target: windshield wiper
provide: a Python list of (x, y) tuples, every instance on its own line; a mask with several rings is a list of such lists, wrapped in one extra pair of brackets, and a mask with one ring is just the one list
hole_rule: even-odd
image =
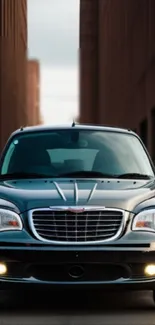
[(117, 175), (111, 174), (106, 174), (105, 172), (105, 174), (101, 172), (93, 171), (74, 171), (76, 172), (64, 173), (59, 175), (59, 177), (94, 177), (109, 178), (117, 178)]
[(124, 179), (122, 178), (127, 179), (147, 179), (145, 180), (153, 178), (153, 176), (145, 174), (135, 173), (126, 173), (124, 174), (118, 175), (118, 178), (120, 178)]
[(54, 177), (46, 174), (34, 173), (22, 172), (18, 172), (16, 173), (11, 173), (0, 175), (0, 180), (16, 179), (22, 179), (37, 178), (47, 178), (47, 177), (49, 178)]
[(64, 173), (59, 175), (59, 177), (92, 177), (109, 178), (113, 178), (117, 179), (121, 178), (128, 179), (150, 179), (154, 177), (150, 175), (148, 175), (137, 173), (127, 173), (119, 175), (115, 174), (108, 174), (96, 171), (74, 171), (76, 172)]
[(113, 174), (109, 174), (96, 171), (85, 171), (81, 170), (83, 171), (77, 171), (66, 173), (61, 174), (57, 175), (50, 175), (38, 173), (34, 173), (22, 172), (11, 173), (0, 175), (0, 180), (19, 179), (24, 179), (35, 178), (33, 179), (40, 178), (50, 178), (73, 177), (81, 177), (92, 178), (90, 177), (105, 178), (132, 179), (150, 179), (154, 177), (150, 175), (148, 175), (137, 173), (128, 173), (119, 175)]

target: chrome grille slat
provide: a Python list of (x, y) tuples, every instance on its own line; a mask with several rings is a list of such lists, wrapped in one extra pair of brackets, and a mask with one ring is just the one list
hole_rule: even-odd
[[(114, 215), (107, 215), (105, 213), (104, 217), (107, 216), (109, 219), (109, 216), (111, 217), (115, 217), (116, 219), (116, 216), (118, 220), (121, 216), (119, 215), (120, 216)], [(39, 221), (40, 220), (40, 216), (41, 217), (43, 217), (43, 221), (46, 214), (44, 215), (35, 215), (35, 219), (37, 217), (39, 217)], [(56, 213), (57, 217), (61, 217), (60, 218), (62, 217), (62, 213), (61, 215), (57, 214)], [(81, 213), (80, 215), (81, 217), (86, 216), (86, 215)], [(96, 215), (94, 214), (92, 215), (91, 213), (91, 216), (96, 218)]]
[(56, 236), (57, 238), (57, 227), (54, 215), (54, 213), (52, 214), (53, 218), (54, 228)]
[(96, 224), (96, 238), (98, 234), (98, 229), (100, 226), (101, 215), (101, 211), (100, 210), (98, 220)]
[[(34, 224), (36, 228), (39, 227), (43, 226), (46, 227), (52, 226), (52, 223), (51, 225), (47, 224), (35, 224), (34, 222)], [(66, 226), (66, 224), (64, 225), (57, 225), (57, 228), (61, 228), (64, 227), (67, 228), (65, 227), (71, 228), (72, 226), (73, 225), (68, 225)], [(113, 227), (113, 225), (109, 224), (105, 225), (107, 224), (104, 224), (104, 227)], [(87, 230), (90, 226), (92, 228), (93, 227), (94, 229), (94, 225), (87, 225)], [(118, 224), (113, 224), (116, 226), (120, 224), (121, 223), (116, 223)], [(77, 227), (82, 227), (79, 225), (77, 225)], [(101, 225), (100, 226), (101, 228)]]
[(78, 232), (77, 227), (78, 220), (77, 213), (75, 215), (75, 241), (77, 242), (78, 235), (77, 232)]
[[(106, 220), (106, 222), (110, 221), (111, 222), (115, 222), (113, 221), (118, 222), (120, 222), (120, 219), (123, 219), (121, 218), (119, 219), (105, 219), (100, 221), (103, 222), (101, 221), (105, 222)], [(44, 221), (51, 222), (53, 221), (50, 219), (44, 219), (46, 218), (42, 219), (36, 219), (34, 218), (35, 221), (42, 221), (46, 222)], [(63, 221), (68, 222), (71, 220), (69, 219), (57, 219), (57, 222), (62, 222)], [(96, 222), (96, 219), (91, 219), (92, 222)], [(78, 221), (83, 221), (83, 219), (78, 219)]]
[(84, 211), (76, 212), (77, 207), (73, 207), (75, 210), (75, 212), (69, 208), (65, 207), (54, 207), (50, 208), (30, 211), (30, 221), (31, 227), (33, 231), (37, 238), (41, 240), (55, 243), (80, 244), (84, 243), (101, 242), (109, 241), (118, 237), (121, 233), (124, 226), (124, 216), (125, 212), (121, 210), (117, 209), (96, 208), (86, 207)]
[[(94, 235), (87, 235), (87, 238), (96, 238), (96, 235), (92, 236)], [(86, 237), (84, 236), (79, 236), (76, 238), (80, 239), (80, 238), (84, 239)], [(75, 238), (75, 236), (68, 236), (69, 239), (73, 238), (74, 240)], [(98, 237), (107, 237), (107, 235), (101, 235), (103, 236), (99, 235)], [(59, 238), (63, 238), (65, 241), (65, 236), (59, 236)], [(50, 235), (46, 235), (46, 236), (51, 237)], [(41, 233), (43, 236), (45, 235)], [(112, 233), (111, 234), (112, 236)]]
[[(67, 218), (67, 214), (65, 212), (65, 224), (66, 234), (66, 238), (68, 242), (68, 229)], [(59, 227), (61, 226), (57, 224), (58, 229)]]
[[(47, 230), (43, 229), (37, 229), (37, 231), (41, 232), (42, 231), (55, 233), (55, 231), (50, 229), (45, 229)], [(103, 229), (105, 230), (101, 229), (98, 229), (97, 233), (98, 232), (109, 232), (109, 230)], [(88, 230), (87, 233), (94, 232), (92, 233), (96, 233), (96, 231), (92, 230)], [(67, 234), (72, 233), (73, 233), (73, 230), (68, 230)], [(60, 230), (57, 232), (62, 233), (66, 232), (64, 231), (66, 230)], [(110, 229), (110, 231), (115, 231), (116, 229), (117, 228), (114, 228)]]

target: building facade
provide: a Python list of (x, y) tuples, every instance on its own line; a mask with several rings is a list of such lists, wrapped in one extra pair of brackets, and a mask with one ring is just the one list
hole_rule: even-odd
[(27, 66), (27, 107), (28, 121), (28, 125), (35, 125), (40, 124), (42, 123), (40, 113), (40, 66), (38, 61), (36, 60), (29, 60)]
[(27, 0), (1, 0), (0, 3), (0, 78), (1, 80), (0, 87), (0, 149), (2, 149), (10, 133), (21, 126), (27, 124), (27, 102), (26, 84), (27, 62)]
[(132, 129), (138, 133), (142, 138), (154, 160), (155, 158), (155, 0), (81, 0), (80, 15), (80, 121), (83, 122), (119, 126)]

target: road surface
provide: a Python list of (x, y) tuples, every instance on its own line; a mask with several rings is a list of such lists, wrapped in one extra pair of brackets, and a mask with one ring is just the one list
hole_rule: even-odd
[[(15, 294), (2, 291), (0, 297), (0, 325), (126, 325), (155, 325), (155, 306), (153, 303), (151, 292), (129, 293), (112, 293), (108, 294), (80, 292), (68, 292), (58, 293), (56, 297), (52, 292), (43, 292), (31, 293), (28, 295), (24, 293), (17, 293)], [(46, 297), (48, 294), (49, 298)]]

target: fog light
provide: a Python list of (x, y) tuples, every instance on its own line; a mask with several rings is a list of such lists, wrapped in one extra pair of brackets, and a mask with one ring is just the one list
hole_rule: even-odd
[(152, 264), (148, 265), (145, 267), (145, 274), (149, 275), (150, 276), (155, 276), (155, 264), (150, 265)]
[(0, 263), (0, 275), (3, 275), (7, 273), (7, 268), (5, 264), (4, 263)]

